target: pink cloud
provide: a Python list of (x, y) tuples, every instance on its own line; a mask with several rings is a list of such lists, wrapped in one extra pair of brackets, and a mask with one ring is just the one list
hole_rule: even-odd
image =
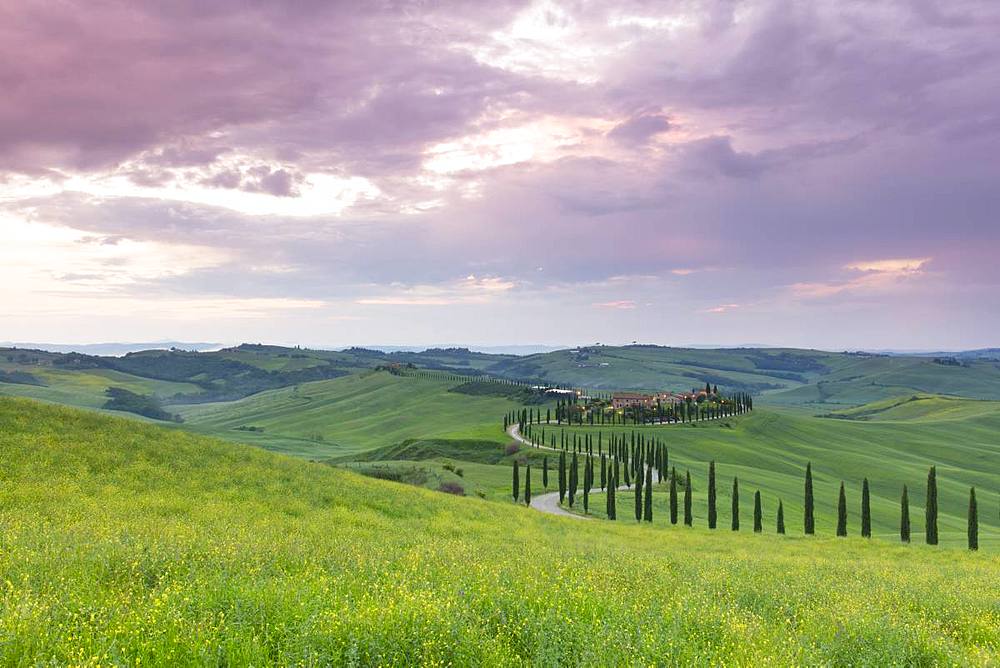
[(599, 308), (626, 310), (636, 309), (636, 302), (632, 300), (619, 300), (617, 301), (612, 301), (600, 303), (594, 303), (593, 306)]

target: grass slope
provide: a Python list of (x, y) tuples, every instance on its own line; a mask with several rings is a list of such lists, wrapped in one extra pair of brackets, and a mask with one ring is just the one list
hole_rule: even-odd
[[(813, 466), (817, 533), (834, 535), (837, 497), (841, 479), (847, 483), (850, 534), (860, 532), (860, 502), (862, 479), (867, 476), (871, 486), (874, 535), (892, 541), (898, 540), (899, 502), (902, 485), (908, 485), (914, 541), (923, 541), (923, 508), (928, 467), (938, 466), (941, 544), (965, 545), (969, 486), (976, 486), (979, 509), (981, 544), (988, 549), (1000, 548), (1000, 499), (1000, 404), (964, 400), (966, 419), (930, 419), (926, 417), (896, 421), (855, 421), (814, 417), (771, 409), (759, 409), (744, 417), (689, 426), (650, 427), (635, 430), (666, 441), (672, 466), (676, 466), (681, 477), (691, 469), (695, 522), (704, 526), (707, 515), (707, 474), (709, 460), (716, 460), (720, 527), (729, 528), (732, 477), (740, 478), (742, 529), (752, 528), (753, 492), (762, 491), (766, 531), (773, 532), (778, 499), (783, 500), (787, 530), (802, 533), (804, 469), (808, 461)], [(630, 500), (619, 496), (619, 516), (631, 516)], [(592, 434), (596, 440), (598, 428), (568, 428), (565, 433)], [(654, 524), (665, 524), (666, 512), (654, 514)], [(603, 496), (592, 505), (600, 511), (604, 508)], [(615, 433), (631, 433), (632, 428), (614, 428)], [(604, 439), (613, 430), (603, 428)], [(958, 410), (950, 406), (946, 416)]]
[(7, 664), (219, 665), (609, 665), (613, 664), (794, 665), (992, 665), (1000, 649), (1000, 611), (990, 594), (1000, 576), (1000, 560), (992, 554), (845, 539), (800, 539), (565, 520), (506, 504), (454, 497), (356, 476), (333, 468), (163, 428), (20, 400), (0, 399), (0, 629), (0, 662)]
[(685, 389), (701, 386), (707, 381), (726, 389), (764, 393), (768, 403), (814, 407), (852, 406), (906, 394), (943, 394), (982, 399), (1000, 400), (1000, 366), (994, 358), (964, 359), (961, 364), (941, 364), (933, 358), (840, 353), (795, 349), (692, 349), (635, 345), (622, 347), (596, 346), (539, 354), (502, 361), (488, 368), (490, 372), (517, 378), (529, 378), (598, 389)]
[[(316, 458), (341, 457), (412, 439), (441, 438), (499, 441), (504, 439), (498, 425), (504, 413), (521, 405), (503, 397), (475, 396), (448, 391), (462, 383), (444, 376), (418, 377), (398, 376), (385, 372), (367, 371), (345, 377), (260, 393), (239, 401), (174, 407), (191, 426), (204, 432), (254, 443), (272, 449)], [(262, 432), (237, 431), (241, 427), (262, 428)]]
[(33, 385), (0, 383), (0, 395), (25, 397), (85, 408), (101, 408), (108, 398), (105, 392), (109, 387), (120, 387), (139, 394), (151, 394), (164, 397), (180, 393), (191, 393), (199, 391), (196, 385), (150, 379), (108, 369), (96, 369), (74, 370), (46, 367), (36, 368), (0, 363), (0, 370), (6, 367), (22, 369), (41, 381), (45, 385)]

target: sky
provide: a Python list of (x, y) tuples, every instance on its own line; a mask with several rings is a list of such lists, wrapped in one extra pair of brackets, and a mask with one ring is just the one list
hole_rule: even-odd
[(463, 343), (473, 345), (615, 343), (730, 345), (753, 343), (832, 349), (959, 349), (1000, 345), (1000, 3), (989, 1), (510, 1), (177, 0), (173, 2), (0, 0), (0, 340), (70, 342), (186, 340), (314, 345)]

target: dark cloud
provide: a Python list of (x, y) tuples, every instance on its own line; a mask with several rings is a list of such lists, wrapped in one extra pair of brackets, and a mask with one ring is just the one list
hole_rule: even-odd
[(655, 135), (668, 131), (671, 126), (667, 115), (656, 113), (637, 115), (619, 124), (609, 131), (608, 136), (618, 142), (629, 145), (643, 144)]

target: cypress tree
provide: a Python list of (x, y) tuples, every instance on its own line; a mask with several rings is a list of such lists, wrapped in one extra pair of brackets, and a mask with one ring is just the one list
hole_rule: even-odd
[(559, 457), (558, 484), (559, 482), (559, 503), (563, 505), (567, 490), (566, 467), (566, 458), (565, 451), (561, 451)]
[(910, 541), (910, 519), (907, 487), (904, 485), (901, 498), (900, 538), (902, 542), (909, 543)]
[(754, 499), (754, 533), (762, 533), (762, 512), (761, 495), (759, 490), (756, 489)]
[(978, 513), (975, 489), (973, 486), (970, 491), (968, 514), (968, 525), (967, 529), (968, 547), (969, 550), (978, 550)]
[(573, 450), (569, 473), (569, 481), (568, 502), (570, 507), (573, 507), (578, 489), (578, 477), (579, 473), (578, 469), (579, 465), (577, 451)]
[(524, 498), (526, 506), (530, 506), (531, 502), (531, 468), (530, 464), (527, 464), (525, 474), (525, 483)]
[(606, 458), (603, 452), (600, 455), (601, 468), (600, 469), (600, 486), (603, 491), (606, 487), (607, 477), (607, 473)]
[(675, 468), (671, 471), (669, 485), (669, 512), (671, 524), (676, 525), (678, 518), (678, 502), (676, 480), (676, 470)]
[(715, 469), (715, 463), (713, 459), (709, 466), (708, 495), (708, 525), (710, 529), (715, 529), (717, 524), (716, 486)]
[(686, 473), (684, 501), (684, 524), (689, 527), (693, 525), (692, 498), (692, 489), (690, 473), (688, 470)]
[(518, 500), (519, 496), (520, 487), (519, 482), (519, 465), (517, 460), (515, 458), (513, 468), (512, 494), (515, 502)]
[(731, 529), (736, 532), (740, 529), (739, 506), (739, 497), (738, 478), (734, 476), (732, 495), (732, 516)]
[(811, 470), (811, 462), (807, 464), (805, 483), (804, 516), (804, 533), (810, 535), (815, 534), (813, 484)]
[(927, 484), (927, 493), (925, 511), (926, 543), (930, 545), (938, 545), (938, 527), (937, 522), (938, 516), (937, 495), (936, 472), (936, 467), (932, 466), (929, 470)]
[(642, 478), (641, 471), (636, 475), (634, 491), (635, 491), (634, 498), (634, 508), (636, 521), (642, 521), (643, 502)]
[(783, 503), (779, 498), (779, 505), (777, 513), (777, 525), (776, 529), (778, 534), (785, 534), (785, 528), (783, 508)]
[(847, 506), (845, 488), (842, 480), (840, 487), (838, 503), (838, 518), (836, 534), (840, 537), (844, 537), (847, 536)]
[(646, 473), (644, 507), (644, 520), (647, 522), (652, 522), (652, 473), (653, 467), (651, 463), (647, 466)]
[(543, 456), (543, 486), (546, 490), (548, 486), (548, 471), (547, 456)]
[(863, 537), (871, 538), (871, 519), (870, 496), (869, 483), (867, 478), (863, 479), (861, 514), (861, 533)]
[(614, 520), (618, 519), (618, 510), (615, 506), (615, 494), (617, 493), (618, 481), (618, 468), (617, 465), (611, 475), (611, 483), (608, 487), (608, 520)]

